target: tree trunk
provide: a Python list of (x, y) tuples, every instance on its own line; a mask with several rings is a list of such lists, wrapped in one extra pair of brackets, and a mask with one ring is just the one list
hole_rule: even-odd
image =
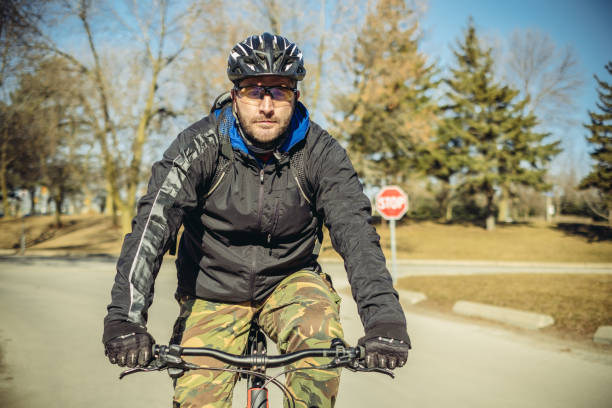
[(55, 219), (55, 226), (58, 228), (62, 228), (63, 225), (61, 219), (61, 208), (63, 204), (63, 200), (61, 197), (55, 196), (54, 195), (55, 206), (56, 204)]
[(491, 192), (487, 194), (487, 207), (486, 230), (488, 231), (492, 231), (495, 229), (495, 225), (494, 202), (494, 192)]
[(106, 183), (106, 189), (105, 187), (106, 195), (104, 201), (103, 214), (108, 215), (112, 215), (113, 213), (113, 196), (111, 193), (111, 188), (108, 181)]
[(486, 229), (487, 231), (491, 231), (495, 230), (495, 218), (493, 215), (489, 215), (486, 220)]
[(320, 40), (319, 45), (317, 51), (317, 65), (315, 69), (315, 75), (314, 79), (315, 85), (313, 93), (313, 97), (311, 103), (312, 112), (314, 113), (316, 111), (320, 94), (321, 83), (323, 66), (323, 60), (325, 52), (325, 37), (326, 33), (325, 28), (325, 18), (326, 0), (321, 0), (320, 25)]
[(117, 211), (119, 206), (117, 205), (119, 196), (118, 177), (118, 170), (116, 164), (111, 156), (106, 139), (109, 134), (116, 138), (116, 129), (110, 118), (110, 110), (105, 83), (103, 78), (101, 65), (99, 56), (96, 49), (94, 41), (87, 18), (86, 8), (83, 9), (79, 16), (87, 35), (90, 50), (94, 59), (95, 67), (93, 71), (94, 79), (100, 101), (100, 107), (102, 110), (104, 118), (104, 132), (97, 131), (96, 134), (101, 146), (105, 175), (109, 189), (108, 193), (112, 198), (113, 205), (111, 205), (113, 226), (118, 226), (119, 223)]
[(552, 214), (553, 216), (552, 209), (552, 199), (551, 197), (547, 195), (545, 201), (545, 219), (547, 223), (553, 222), (552, 221)]
[(509, 195), (505, 187), (501, 187), (501, 195), (499, 203), (499, 210), (497, 220), (500, 224), (509, 221), (510, 209), (510, 202)]
[(121, 223), (122, 233), (124, 236), (132, 231), (132, 227), (133, 211), (130, 211), (128, 207), (127, 209), (127, 204), (123, 203), (121, 210)]
[(449, 202), (446, 207), (445, 221), (449, 224), (452, 220), (453, 216), (453, 204), (449, 199)]
[(153, 66), (152, 73), (152, 77), (149, 86), (147, 98), (144, 109), (141, 115), (135, 138), (132, 145), (132, 159), (128, 173), (127, 187), (128, 185), (127, 198), (125, 204), (121, 207), (122, 213), (122, 229), (124, 234), (131, 232), (131, 221), (135, 214), (136, 202), (136, 197), (140, 180), (140, 169), (142, 161), (143, 148), (148, 136), (147, 132), (149, 124), (153, 116), (153, 108), (156, 90), (158, 86), (157, 81), (163, 62), (160, 54), (156, 60), (152, 61)]
[(30, 197), (31, 206), (30, 209), (30, 215), (36, 215), (37, 209), (37, 205), (36, 188), (31, 186), (28, 190)]
[(439, 207), (440, 217), (439, 221), (449, 223), (452, 219), (451, 191), (447, 184), (445, 184), (442, 191), (437, 195), (438, 203), (439, 201)]
[[(4, 217), (8, 217), (10, 212), (9, 198), (9, 194), (6, 177), (7, 173), (8, 163), (8, 152), (7, 154), (8, 147), (7, 143), (3, 142), (1, 147), (0, 156), (0, 187), (2, 195), (2, 206), (4, 214)], [(5, 136), (4, 140), (6, 141), (8, 136), (8, 132), (9, 131), (5, 130)]]

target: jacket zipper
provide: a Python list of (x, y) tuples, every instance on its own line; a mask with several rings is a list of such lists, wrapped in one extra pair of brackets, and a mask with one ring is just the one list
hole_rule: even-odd
[(271, 246), (272, 236), (274, 232), (275, 232), (278, 221), (279, 215), (279, 205), (280, 207), (279, 199), (276, 199), (274, 208), (273, 219), (271, 229), (269, 233), (267, 235), (267, 245), (269, 249), (269, 255), (272, 256), (272, 244)]
[(264, 196), (264, 171), (262, 167), (259, 174), (260, 178), (260, 182), (258, 202), (258, 229), (261, 229), (262, 225), (263, 200)]
[[(259, 174), (260, 182), (258, 202), (258, 228), (261, 229), (262, 221), (263, 204), (264, 192), (264, 169), (260, 168)], [(254, 287), (256, 275), (256, 268), (257, 252), (255, 247), (253, 248), (252, 271), (251, 280), (250, 284), (251, 292), (251, 298), (255, 297), (254, 296)]]

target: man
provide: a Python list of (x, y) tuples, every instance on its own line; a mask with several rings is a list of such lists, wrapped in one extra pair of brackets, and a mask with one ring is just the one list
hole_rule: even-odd
[[(252, 36), (237, 44), (229, 55), (227, 74), (234, 85), (230, 96), (218, 98), (210, 114), (180, 133), (159, 162), (154, 164), (147, 194), (140, 200), (132, 232), (125, 237), (104, 328), (103, 343), (111, 363), (132, 367), (149, 362), (153, 340), (146, 330), (147, 311), (152, 301), (154, 280), (165, 252), (173, 245), (179, 226), (184, 225), (177, 257), (178, 288), (176, 296), (181, 308), (171, 342), (187, 347), (206, 346), (240, 354), (245, 347), (251, 322), (256, 319), (265, 333), (276, 342), (282, 353), (308, 348), (329, 347), (331, 339), (343, 336), (339, 318), (339, 301), (328, 275), (322, 273), (317, 258), (323, 222), (328, 227), (334, 248), (343, 256), (352, 290), (366, 333), (358, 342), (365, 346), (367, 366), (393, 369), (405, 364), (410, 346), (405, 319), (384, 260), (377, 235), (370, 223), (371, 207), (344, 149), (326, 132), (310, 120), (296, 87), (306, 74), (300, 49), (285, 38), (267, 33)], [(236, 374), (202, 370), (187, 372), (175, 381), (174, 407), (230, 407)], [(304, 370), (287, 375), (286, 382), (300, 407), (333, 407), (339, 384), (338, 370)], [(213, 359), (191, 358), (195, 364), (221, 366)]]

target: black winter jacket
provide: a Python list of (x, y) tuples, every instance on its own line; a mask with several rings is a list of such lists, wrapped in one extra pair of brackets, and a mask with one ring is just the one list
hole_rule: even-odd
[[(109, 333), (108, 327), (120, 321), (131, 322), (145, 330), (147, 311), (152, 302), (154, 282), (164, 255), (173, 243), (180, 226), (185, 225), (177, 255), (178, 293), (193, 295), (203, 299), (230, 303), (264, 300), (287, 275), (302, 269), (319, 267), (313, 251), (321, 221), (328, 227), (333, 247), (343, 257), (349, 280), (367, 336), (379, 335), (409, 342), (404, 315), (385, 264), (377, 233), (371, 224), (371, 207), (346, 152), (335, 139), (309, 119), (305, 108), (300, 103), (296, 110), (303, 134), (288, 150), (263, 166), (232, 137), (234, 159), (228, 171), (208, 197), (219, 154), (218, 112), (210, 114), (181, 132), (164, 154), (163, 159), (153, 165), (147, 193), (139, 202), (131, 233), (126, 235), (117, 266), (117, 271), (106, 318), (104, 341), (122, 333)], [(303, 193), (290, 169), (289, 150), (300, 148), (304, 142), (304, 170), (312, 198)]]

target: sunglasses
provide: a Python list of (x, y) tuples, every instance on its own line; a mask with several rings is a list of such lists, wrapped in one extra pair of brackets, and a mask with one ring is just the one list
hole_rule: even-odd
[(236, 95), (243, 101), (250, 104), (258, 105), (263, 99), (265, 95), (270, 95), (271, 99), (275, 102), (284, 104), (292, 102), (294, 95), (297, 95), (297, 89), (280, 86), (259, 86), (254, 85), (245, 87), (235, 86)]

